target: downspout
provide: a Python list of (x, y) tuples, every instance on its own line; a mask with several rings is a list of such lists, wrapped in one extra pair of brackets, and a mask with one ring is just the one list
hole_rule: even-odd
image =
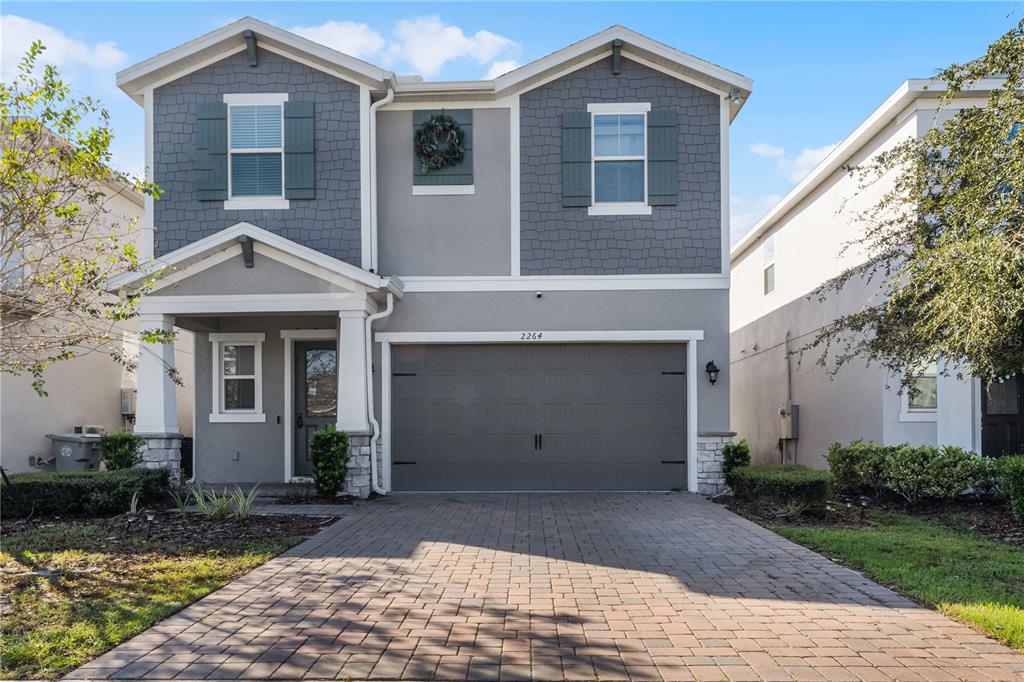
[[(372, 326), (374, 321), (384, 318), (392, 314), (394, 307), (394, 294), (388, 290), (387, 297), (387, 302), (385, 310), (374, 314), (367, 317), (365, 328), (366, 368), (367, 408), (370, 425), (372, 430), (370, 442), (371, 489), (380, 496), (388, 494), (378, 482), (378, 470), (376, 446), (380, 433), (380, 427), (375, 415), (374, 393), (373, 386), (372, 347)], [(386, 380), (382, 376), (382, 381)]]
[(391, 78), (384, 79), (388, 90), (385, 97), (371, 104), (369, 110), (369, 129), (370, 161), (369, 177), (370, 209), (370, 272), (377, 272), (377, 222), (378, 218), (377, 197), (376, 113), (379, 108), (393, 101), (395, 93)]

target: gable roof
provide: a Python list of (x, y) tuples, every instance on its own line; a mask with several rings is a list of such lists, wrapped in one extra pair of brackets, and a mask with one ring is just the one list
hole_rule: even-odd
[(246, 236), (258, 243), (262, 243), (308, 263), (348, 279), (371, 289), (388, 290), (398, 298), (402, 298), (404, 286), (398, 277), (382, 277), (246, 222), (241, 222), (143, 264), (138, 271), (126, 272), (107, 281), (107, 290), (112, 291), (132, 288), (139, 285), (144, 279), (167, 269), (174, 272), (180, 272), (201, 261), (220, 252), (238, 246), (240, 236)]
[[(739, 240), (730, 250), (730, 259), (733, 263), (739, 258), (778, 221), (845, 164), (867, 143), (897, 117), (914, 101), (922, 97), (937, 96), (946, 89), (944, 82), (934, 79), (910, 79), (905, 81), (845, 139)], [(964, 95), (987, 92), (1001, 85), (1001, 79), (983, 79), (964, 89)]]
[(729, 96), (731, 119), (739, 111), (751, 91), (752, 81), (744, 76), (665, 45), (622, 26), (616, 25), (491, 80), (425, 82), (419, 77), (397, 77), (391, 72), (251, 17), (246, 17), (123, 70), (117, 74), (117, 85), (141, 105), (144, 91), (180, 77), (245, 49), (244, 31), (251, 31), (257, 36), (257, 45), (292, 57), (339, 77), (367, 85), (372, 90), (383, 91), (390, 87), (399, 98), (428, 99), (443, 96), (464, 99), (495, 99), (529, 89), (559, 74), (611, 52), (614, 41), (622, 41), (622, 55), (640, 59), (679, 78)]

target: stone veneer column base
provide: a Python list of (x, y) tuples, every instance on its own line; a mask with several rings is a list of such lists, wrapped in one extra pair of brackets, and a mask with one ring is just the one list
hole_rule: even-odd
[(348, 471), (346, 477), (344, 493), (364, 499), (368, 497), (371, 491), (370, 447), (370, 434), (349, 434), (349, 450)]
[(177, 433), (160, 434), (140, 433), (138, 435), (145, 439), (140, 451), (141, 457), (137, 467), (151, 469), (165, 468), (169, 470), (169, 482), (172, 488), (181, 484), (181, 445), (182, 435)]
[(713, 496), (723, 492), (726, 486), (722, 469), (723, 453), (725, 445), (732, 442), (736, 434), (732, 432), (700, 432), (697, 438), (697, 478), (698, 492), (703, 495)]

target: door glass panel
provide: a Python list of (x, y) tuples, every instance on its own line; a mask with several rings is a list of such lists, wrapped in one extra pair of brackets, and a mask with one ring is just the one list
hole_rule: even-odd
[(337, 389), (336, 350), (316, 349), (305, 351), (306, 377), (306, 412), (309, 417), (331, 417), (336, 416), (337, 408)]
[(986, 388), (986, 414), (993, 415), (1015, 415), (1019, 413), (1018, 396), (1018, 388), (1019, 374), (999, 383), (988, 384)]

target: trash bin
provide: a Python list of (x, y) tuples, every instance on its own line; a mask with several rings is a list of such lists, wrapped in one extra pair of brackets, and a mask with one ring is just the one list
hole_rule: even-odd
[(52, 448), (51, 452), (58, 472), (81, 471), (98, 469), (100, 457), (99, 437), (80, 434), (47, 434), (52, 443)]

